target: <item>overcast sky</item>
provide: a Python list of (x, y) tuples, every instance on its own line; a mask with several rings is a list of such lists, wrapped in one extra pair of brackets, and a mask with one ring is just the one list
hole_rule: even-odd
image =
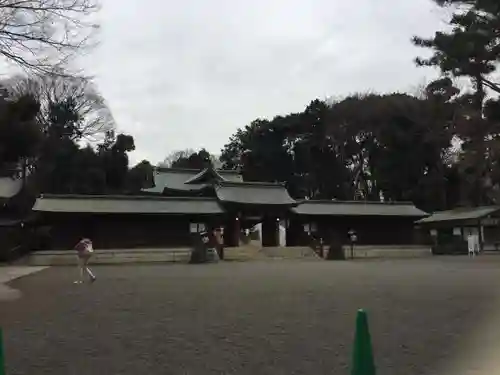
[(360, 91), (410, 91), (436, 74), (432, 71), (414, 67), (413, 57), (424, 52), (412, 46), (410, 39), (415, 34), (426, 36), (443, 27), (444, 14), (428, 0), (251, 0), (187, 0), (182, 2), (167, 0), (105, 0), (99, 16), (102, 29), (100, 33), (101, 45), (84, 61), (85, 71), (95, 75), (98, 88), (107, 100), (117, 122), (119, 130), (134, 135), (137, 151), (132, 154), (132, 163), (146, 158), (155, 164), (174, 150), (206, 147), (210, 152), (218, 153), (231, 134), (257, 117), (269, 117), (301, 110), (314, 98), (337, 97)]

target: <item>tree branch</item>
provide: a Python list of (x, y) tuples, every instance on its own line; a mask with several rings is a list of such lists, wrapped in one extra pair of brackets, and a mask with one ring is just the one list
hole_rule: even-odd
[(484, 84), (484, 85), (496, 92), (499, 93), (500, 93), (500, 85), (497, 84), (483, 77), (482, 76), (482, 80)]
[(0, 55), (27, 70), (45, 74), (54, 74), (69, 63), (78, 51), (93, 46), (92, 36), (97, 28), (96, 24), (90, 21), (90, 16), (98, 10), (97, 0), (0, 0)]

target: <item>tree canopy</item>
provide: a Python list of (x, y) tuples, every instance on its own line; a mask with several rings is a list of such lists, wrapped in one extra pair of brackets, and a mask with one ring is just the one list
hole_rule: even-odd
[(456, 134), (462, 143), (459, 167), (461, 171), (461, 199), (463, 203), (477, 204), (486, 204), (496, 200), (496, 192), (500, 190), (500, 182), (498, 174), (498, 163), (500, 155), (499, 129), (499, 115), (500, 102), (498, 98), (500, 91), (500, 83), (494, 79), (500, 60), (500, 2), (492, 0), (435, 0), (438, 5), (449, 7), (453, 10), (449, 23), (450, 31), (437, 31), (432, 38), (415, 37), (413, 41), (416, 45), (429, 49), (434, 53), (427, 59), (417, 58), (416, 63), (421, 66), (437, 66), (444, 77), (465, 80), (467, 88), (458, 94), (453, 100), (456, 105), (454, 123)]
[[(415, 58), (416, 65), (435, 67), (442, 75), (415, 95), (404, 93), (371, 94), (361, 93), (330, 102), (314, 99), (301, 111), (266, 119), (258, 118), (236, 131), (223, 147), (220, 159), (223, 168), (240, 171), (246, 181), (283, 182), (296, 199), (345, 199), (397, 201), (408, 200), (425, 210), (431, 211), (465, 205), (498, 204), (500, 200), (500, 85), (497, 78), (500, 56), (500, 3), (496, 0), (432, 0), (437, 4), (452, 11), (446, 28), (429, 37), (415, 36), (411, 43), (431, 51), (429, 58)], [(130, 169), (128, 154), (136, 148), (132, 135), (117, 133), (114, 119), (105, 101), (88, 79), (51, 74), (61, 66), (40, 60), (43, 48), (28, 60), (16, 58), (36, 45), (55, 49), (57, 58), (76, 50), (88, 40), (88, 34), (78, 34), (82, 44), (56, 39), (64, 35), (56, 31), (67, 21), (74, 27), (89, 31), (94, 25), (74, 22), (96, 10), (96, 3), (86, 0), (4, 1), (0, 2), (0, 53), (22, 65), (40, 72), (50, 68), (50, 73), (3, 82), (0, 98), (0, 172), (13, 175), (21, 164), (28, 169), (31, 180), (37, 191), (80, 194), (140, 193), (141, 188), (154, 184), (153, 166), (146, 159)], [(187, 149), (171, 153), (160, 165), (176, 168), (200, 169), (218, 162), (206, 149)], [(69, 16), (61, 22), (52, 17)]]
[(93, 42), (91, 37), (98, 26), (92, 21), (92, 16), (98, 9), (98, 3), (93, 0), (0, 0), (0, 55), (12, 62), (32, 72), (45, 74), (50, 73), (56, 73), (60, 75), (74, 56), (83, 49), (90, 46)]
[(214, 164), (215, 157), (209, 153), (206, 149), (203, 148), (197, 152), (192, 149), (180, 150), (173, 152), (165, 158), (161, 166), (172, 168), (191, 169), (202, 169)]
[(244, 179), (258, 181), (285, 182), (294, 197), (310, 199), (357, 199), (394, 201), (410, 200), (427, 209), (443, 208), (456, 204), (449, 192), (448, 175), (453, 171), (448, 159), (452, 144), (453, 132), (448, 128), (452, 112), (445, 99), (431, 92), (434, 87), (428, 87), (429, 93), (423, 99), (404, 94), (352, 96), (331, 104), (315, 99), (301, 112), (275, 118), (271, 120), (256, 120), (246, 127), (237, 131), (223, 149), (221, 159), (225, 169), (241, 169)]
[(128, 153), (136, 148), (132, 135), (116, 134), (111, 114), (98, 93), (84, 80), (66, 77), (46, 76), (27, 79), (4, 82), (3, 95), (0, 99), (0, 169), (3, 175), (12, 175), (18, 173), (20, 169), (28, 169), (30, 185), (35, 193), (66, 193), (83, 194), (138, 193), (142, 187), (152, 184), (152, 167), (146, 160), (130, 170)]

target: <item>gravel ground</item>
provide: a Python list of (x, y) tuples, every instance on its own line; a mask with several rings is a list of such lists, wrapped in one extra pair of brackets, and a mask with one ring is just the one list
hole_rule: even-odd
[[(479, 367), (487, 361), (484, 347), (493, 348), (500, 342), (499, 296), (500, 257), (484, 256), (471, 260), (461, 257), (451, 257), (414, 260), (327, 262), (282, 261), (185, 265), (95, 266), (99, 281), (91, 285), (74, 285), (75, 268), (54, 267), (9, 283), (24, 294), (18, 301), (0, 302), (0, 312), (9, 375), (49, 374), (53, 375), (222, 374), (341, 374), (349, 374), (356, 309), (364, 307), (368, 312), (378, 374), (446, 374), (455, 366), (461, 369), (453, 374), (479, 374)], [(479, 342), (482, 346), (479, 350), (483, 355), (469, 359)]]

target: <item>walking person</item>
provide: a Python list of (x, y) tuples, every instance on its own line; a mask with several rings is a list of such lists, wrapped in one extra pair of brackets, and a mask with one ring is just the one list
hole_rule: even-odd
[(476, 239), (475, 235), (473, 233), (469, 232), (467, 236), (468, 253), (469, 257), (475, 257), (476, 253), (477, 244), (475, 243), (477, 242)]
[(92, 272), (88, 266), (88, 263), (93, 253), (93, 248), (91, 240), (87, 238), (83, 238), (76, 244), (75, 249), (77, 251), (79, 274), (79, 279), (73, 283), (80, 284), (84, 282), (85, 273), (89, 276), (90, 282), (94, 282), (96, 280), (96, 276)]
[(224, 244), (223, 239), (222, 228), (219, 227), (214, 230), (214, 236), (216, 249), (218, 253), (220, 259), (223, 260), (224, 258)]
[(474, 236), (474, 251), (476, 255), (479, 255), (480, 253), (481, 248), (480, 243), (479, 233), (475, 233)]

